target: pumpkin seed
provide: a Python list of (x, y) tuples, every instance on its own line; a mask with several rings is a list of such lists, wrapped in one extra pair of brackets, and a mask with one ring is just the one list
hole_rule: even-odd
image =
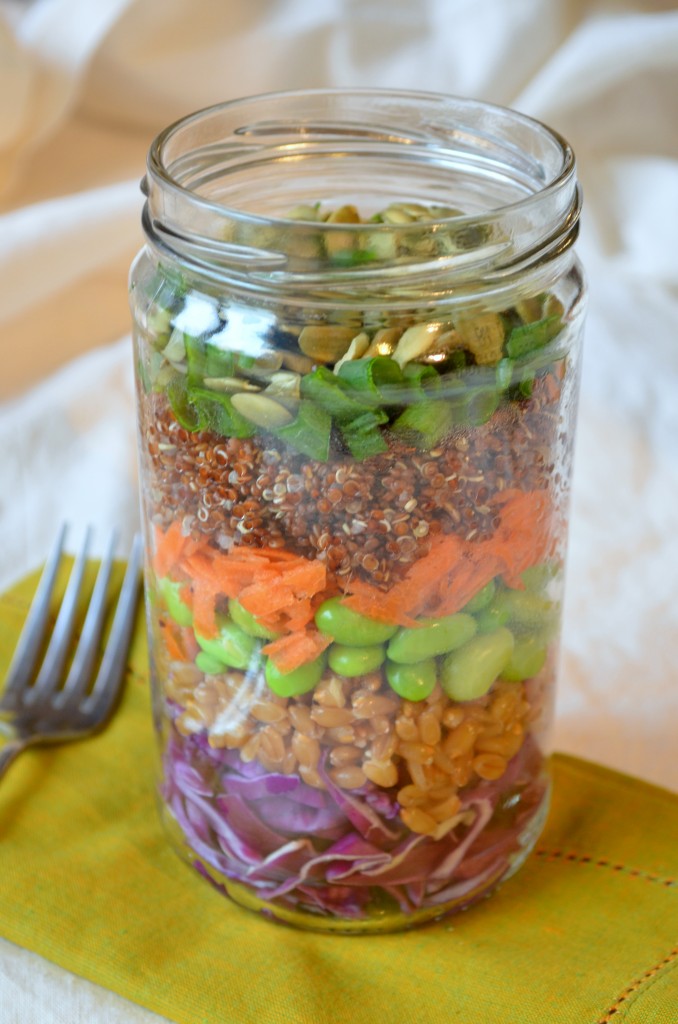
[(455, 321), (456, 330), (463, 340), (467, 348), (471, 351), (479, 365), (489, 365), (496, 364), (502, 357), (505, 334), (503, 322), (498, 314), (488, 312), (479, 314), (473, 317), (458, 317)]
[(322, 220), (322, 215), (319, 203), (314, 205), (304, 204), (299, 204), (287, 213), (288, 219), (316, 222)]
[(377, 356), (391, 356), (403, 332), (401, 328), (393, 327), (391, 328), (384, 328), (377, 330), (371, 342), (369, 347), (364, 354), (365, 358), (371, 358)]
[(408, 213), (398, 204), (393, 204), (381, 213), (382, 220), (386, 223), (397, 225), (406, 225), (415, 222), (416, 218)]
[(314, 367), (314, 363), (312, 359), (298, 353), (284, 351), (282, 354), (282, 364), (285, 368), (298, 374), (303, 375), (312, 371)]
[(547, 297), (544, 306), (544, 317), (555, 316), (563, 317), (565, 312), (563, 304), (554, 294), (550, 293)]
[(534, 296), (516, 302), (515, 307), (516, 311), (519, 315), (524, 323), (528, 324), (542, 319), (542, 298), (539, 296)]
[(224, 377), (218, 377), (214, 378), (204, 378), (204, 383), (207, 388), (222, 392), (231, 392), (252, 391), (257, 392), (261, 390), (258, 386), (242, 378)]
[(343, 363), (353, 360), (361, 358), (369, 347), (370, 341), (369, 337), (366, 333), (362, 332), (353, 338), (346, 353), (334, 366), (333, 372), (337, 375)]
[(303, 353), (316, 361), (323, 363), (334, 363), (346, 353), (356, 333), (354, 328), (329, 325), (306, 326), (299, 335), (299, 347)]
[(178, 328), (174, 328), (171, 333), (167, 344), (163, 350), (163, 355), (171, 362), (182, 362), (186, 357), (186, 351), (184, 335), (183, 331), (179, 330)]
[(263, 429), (275, 429), (285, 426), (293, 421), (294, 417), (283, 405), (262, 394), (254, 394), (241, 392), (233, 395), (231, 401), (236, 411), (251, 422)]
[(420, 357), (429, 351), (443, 331), (443, 325), (439, 323), (421, 323), (408, 328), (401, 337), (392, 354), (393, 359), (398, 363), (401, 368), (409, 362)]
[(301, 378), (300, 374), (282, 370), (272, 374), (269, 386), (265, 389), (265, 393), (269, 394), (280, 395), (281, 398), (285, 397), (298, 399), (300, 396), (300, 384)]
[(372, 232), (361, 237), (361, 247), (372, 254), (372, 257), (378, 260), (390, 260), (395, 259), (398, 254), (398, 238), (397, 234), (390, 232)]
[(330, 213), (327, 219), (327, 223), (361, 223), (361, 218), (356, 208), (352, 205), (345, 205)]
[[(324, 237), (325, 251), (330, 258), (339, 254), (352, 251), (357, 240), (356, 236), (350, 232), (328, 232)], [(358, 212), (354, 206), (345, 205), (332, 212), (327, 219), (327, 224), (359, 224), (361, 220)]]

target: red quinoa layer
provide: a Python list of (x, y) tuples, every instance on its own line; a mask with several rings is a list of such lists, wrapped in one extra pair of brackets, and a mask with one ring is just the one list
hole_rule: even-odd
[(429, 552), (429, 538), (437, 533), (456, 533), (467, 539), (487, 537), (497, 526), (496, 514), (489, 503), (492, 496), (508, 488), (559, 490), (558, 462), (563, 458), (565, 441), (560, 426), (559, 393), (552, 377), (536, 381), (532, 397), (500, 409), (487, 424), (455, 433), (431, 451), (420, 451), (389, 436), (389, 451), (358, 462), (349, 455), (338, 454), (325, 463), (311, 460), (268, 435), (246, 439), (226, 438), (209, 431), (189, 433), (178, 424), (165, 397), (157, 394), (148, 404), (142, 428), (144, 461), (153, 521), (163, 529), (182, 516), (187, 533), (211, 536), (216, 546), (227, 549), (236, 544), (282, 547), (309, 558), (321, 558), (336, 575), (354, 574), (385, 589), (404, 575), (408, 566)]

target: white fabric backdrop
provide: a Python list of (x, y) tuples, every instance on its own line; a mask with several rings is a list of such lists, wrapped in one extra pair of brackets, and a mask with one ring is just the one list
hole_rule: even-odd
[[(575, 473), (563, 667), (555, 746), (677, 789), (678, 653), (678, 310), (678, 11), (674, 3), (646, 0), (319, 0), (219, 0), (0, 0), (0, 587), (40, 562), (62, 517), (75, 524), (120, 525), (129, 539), (136, 521), (134, 430), (126, 282), (128, 264), (141, 243), (139, 182), (149, 141), (166, 123), (201, 106), (248, 93), (299, 87), (370, 85), (421, 88), (471, 95), (517, 107), (552, 124), (574, 144), (586, 195), (580, 252), (589, 273), (591, 295)], [(148, 1021), (156, 1018), (0, 942), (0, 1022)]]

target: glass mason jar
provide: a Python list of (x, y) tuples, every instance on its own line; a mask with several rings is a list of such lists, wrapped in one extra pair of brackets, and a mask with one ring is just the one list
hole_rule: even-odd
[(548, 808), (547, 754), (557, 662), (584, 285), (574, 249), (580, 206), (572, 149), (548, 127), (510, 110), (446, 96), (378, 90), (331, 90), (254, 97), (204, 110), (164, 130), (150, 149), (143, 220), (147, 241), (132, 270), (148, 627), (155, 720), (160, 741), (162, 817), (183, 858), (232, 900), (284, 922), (322, 930), (370, 932), (404, 928), (468, 906), (516, 871), (537, 839)]

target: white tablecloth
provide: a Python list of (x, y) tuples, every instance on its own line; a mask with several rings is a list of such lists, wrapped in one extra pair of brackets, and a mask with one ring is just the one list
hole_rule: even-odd
[[(678, 320), (678, 12), (672, 2), (543, 0), (330, 0), (239, 3), (232, 0), (0, 0), (0, 537), (0, 587), (41, 562), (61, 518), (70, 520), (76, 534), (90, 521), (104, 531), (117, 524), (128, 541), (137, 520), (134, 416), (126, 286), (128, 264), (141, 243), (139, 181), (150, 139), (168, 122), (207, 103), (265, 90), (330, 85), (371, 85), (422, 88), (469, 95), (511, 105), (551, 123), (573, 143), (586, 198), (580, 252), (589, 274), (591, 293), (573, 495), (563, 663), (555, 746), (677, 790), (678, 652)], [(158, 1018), (0, 941), (0, 1022), (145, 1021)]]

